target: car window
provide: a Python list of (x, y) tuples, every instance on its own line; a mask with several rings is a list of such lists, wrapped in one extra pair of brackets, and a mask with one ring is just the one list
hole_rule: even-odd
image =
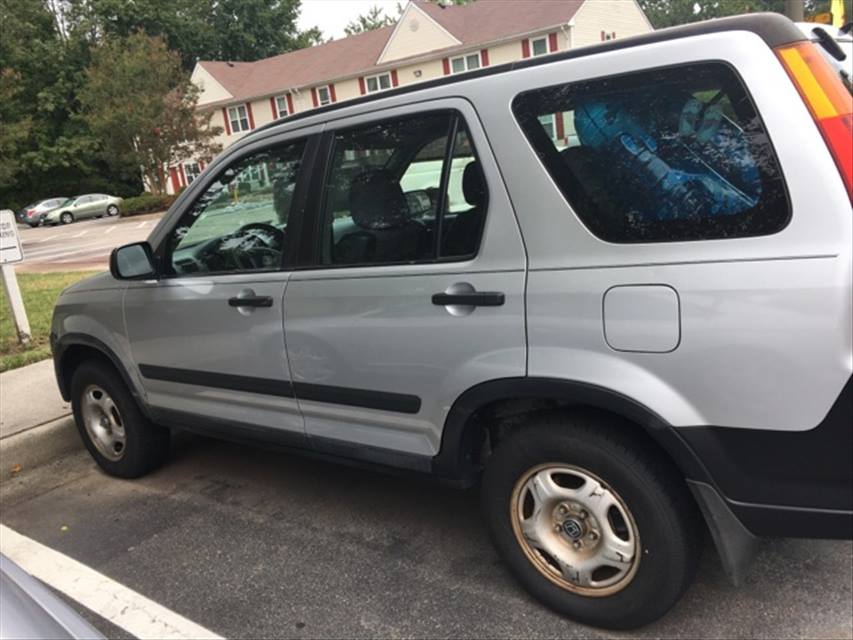
[[(443, 240), (459, 214), (475, 208), (466, 202), (462, 190), (462, 173), (474, 157), (464, 122), (453, 113), (434, 113), (383, 121), (336, 132), (324, 197), (322, 244), (322, 265), (384, 264), (429, 261), (462, 256), (461, 251), (476, 245), (476, 241), (451, 246)], [(478, 223), (469, 230), (457, 229), (458, 234), (479, 234), (480, 227)], [(446, 165), (449, 144), (453, 144), (453, 161)]]
[(281, 265), (292, 201), (301, 165), (305, 143), (301, 141), (278, 146), (249, 155), (228, 166), (186, 211), (168, 237), (165, 263), (168, 273), (175, 274), (239, 272), (277, 269)]
[(743, 85), (732, 69), (721, 63), (702, 63), (550, 87), (519, 95), (512, 106), (526, 136), (574, 211), (591, 231), (604, 240), (621, 243), (679, 241), (764, 235), (776, 232), (788, 224), (789, 210), (782, 174), (763, 125)]

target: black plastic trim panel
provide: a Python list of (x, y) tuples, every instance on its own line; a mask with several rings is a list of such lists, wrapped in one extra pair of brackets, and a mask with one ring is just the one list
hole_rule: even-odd
[(415, 414), (420, 410), (421, 400), (418, 396), (389, 392), (289, 381), (203, 371), (140, 364), (139, 369), (143, 377), (150, 379), (282, 397), (293, 398), (309, 401), (374, 409), (400, 413)]

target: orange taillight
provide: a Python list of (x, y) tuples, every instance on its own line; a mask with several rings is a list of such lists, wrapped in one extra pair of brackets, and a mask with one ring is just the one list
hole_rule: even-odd
[(796, 44), (778, 48), (776, 52), (784, 67), (794, 83), (818, 126), (836, 162), (850, 197), (853, 201), (853, 96), (846, 88), (836, 73), (814, 45), (808, 42), (801, 42)]

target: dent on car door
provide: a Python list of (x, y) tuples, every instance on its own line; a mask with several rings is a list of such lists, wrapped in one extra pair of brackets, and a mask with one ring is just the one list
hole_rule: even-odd
[(437, 452), (446, 412), (461, 392), (489, 378), (524, 375), (525, 353), (523, 301), (525, 257), (514, 215), (473, 110), (462, 100), (446, 100), (429, 108), (411, 107), (350, 119), (326, 136), (329, 160), (317, 220), (310, 245), (320, 248), (304, 267), (293, 274), (285, 296), (285, 330), (296, 395), (304, 414), (308, 433), (317, 447), (339, 452), (341, 446), (357, 444), (361, 456), (371, 455), (389, 463), (402, 452), (427, 460)]
[(304, 134), (297, 139), (286, 140), (239, 155), (231, 164), (217, 171), (198, 189), (195, 199), (161, 235), (157, 249), (165, 272), (158, 282), (135, 283), (126, 291), (125, 302), (128, 335), (150, 404), (165, 421), (204, 418), (198, 427), (214, 427), (223, 420), (231, 427), (266, 428), (271, 435), (304, 435), (302, 418), (292, 392), (289, 366), (284, 346), (282, 303), (295, 244), (290, 232), (304, 200), (304, 189), (299, 186), (307, 149), (313, 149)]

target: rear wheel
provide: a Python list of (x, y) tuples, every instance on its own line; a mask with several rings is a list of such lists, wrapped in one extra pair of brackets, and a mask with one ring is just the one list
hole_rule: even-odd
[(115, 369), (101, 361), (89, 361), (80, 365), (73, 374), (71, 387), (72, 407), (77, 427), (85, 446), (100, 467), (110, 474), (125, 478), (140, 477), (158, 466), (167, 458), (170, 438), (168, 429), (155, 425), (146, 419)]
[(63, 224), (70, 224), (74, 222), (74, 215), (69, 212), (63, 212), (60, 217), (60, 222)]
[(519, 429), (498, 445), (484, 473), (482, 492), (484, 512), (496, 547), (512, 572), (531, 594), (558, 612), (584, 623), (614, 629), (636, 628), (659, 618), (677, 602), (695, 575), (702, 540), (701, 523), (691, 497), (682, 479), (652, 453), (643, 441), (611, 435), (604, 420), (589, 418), (583, 421), (560, 415), (540, 418), (528, 426)]

